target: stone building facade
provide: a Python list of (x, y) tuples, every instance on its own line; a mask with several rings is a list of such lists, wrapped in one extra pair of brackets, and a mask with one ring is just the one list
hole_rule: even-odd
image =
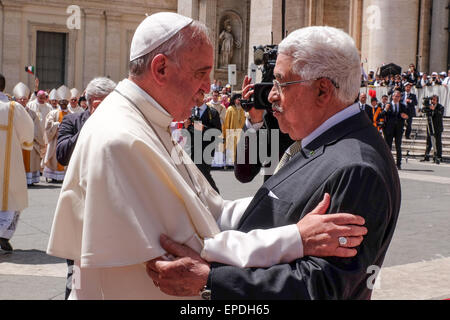
[(244, 76), (249, 73), (249, 66), (253, 61), (253, 46), (280, 42), (289, 32), (301, 27), (313, 25), (328, 25), (340, 28), (347, 32), (354, 38), (366, 70), (375, 70), (384, 63), (395, 62), (405, 69), (411, 63), (416, 63), (420, 72), (443, 71), (449, 69), (449, 0), (89, 0), (0, 0), (0, 70), (7, 78), (7, 91), (11, 90), (15, 83), (21, 81), (33, 87), (35, 78), (24, 71), (24, 66), (33, 65), (37, 67), (36, 75), (43, 81), (43, 86), (63, 82), (70, 87), (84, 88), (94, 76), (108, 76), (116, 82), (127, 76), (130, 43), (135, 29), (145, 16), (159, 11), (174, 11), (203, 22), (211, 29), (211, 37), (215, 46), (215, 65), (211, 78), (220, 79), (226, 84), (228, 77), (228, 69), (220, 63), (224, 48), (222, 33), (228, 23), (231, 27), (227, 39), (232, 39), (233, 47), (230, 63), (236, 65), (237, 83), (241, 82)]

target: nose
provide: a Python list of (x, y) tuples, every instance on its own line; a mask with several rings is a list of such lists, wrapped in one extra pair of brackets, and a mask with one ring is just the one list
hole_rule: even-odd
[(274, 103), (273, 102), (278, 100), (279, 98), (278, 92), (277, 91), (273, 85), (270, 92), (269, 93), (268, 100), (270, 103)]
[(205, 81), (203, 81), (201, 88), (205, 94), (208, 94), (210, 92), (211, 82), (211, 81), (209, 77), (210, 76), (206, 77)]

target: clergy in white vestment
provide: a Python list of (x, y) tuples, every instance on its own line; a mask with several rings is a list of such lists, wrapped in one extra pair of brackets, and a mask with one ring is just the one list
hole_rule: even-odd
[(9, 242), (16, 229), (20, 212), (28, 207), (27, 185), (23, 162), (22, 150), (32, 150), (33, 146), (34, 132), (34, 126), (31, 118), (23, 106), (15, 102), (0, 102), (0, 194), (1, 198), (0, 203), (0, 247), (6, 251), (12, 251), (12, 247)]
[[(41, 89), (37, 94), (37, 99), (33, 101), (30, 101), (27, 105), (30, 109), (36, 113), (40, 121), (41, 126), (40, 130), (44, 131), (46, 118), (49, 112), (53, 110), (52, 106), (47, 102), (46, 103), (47, 97), (47, 93)], [(47, 142), (44, 140), (42, 145), (41, 145), (39, 150), (40, 156), (41, 168), (43, 168), (43, 163), (42, 161), (45, 155), (47, 146)]]
[(49, 98), (48, 99), (49, 103), (53, 109), (55, 109), (59, 108), (58, 104), (59, 98), (56, 89), (52, 89), (49, 94)]
[(58, 130), (59, 126), (62, 121), (64, 116), (72, 112), (67, 108), (71, 94), (69, 88), (63, 85), (57, 90), (59, 108), (53, 110), (48, 113), (45, 122), (45, 136), (47, 143), (47, 147), (44, 159), (44, 167), (43, 176), (48, 180), (55, 182), (60, 182), (64, 180), (66, 167), (58, 163), (56, 156), (56, 151)]
[[(247, 233), (233, 231), (251, 198), (225, 202), (212, 188), (190, 158), (170, 135), (170, 122), (188, 119), (197, 96), (209, 91), (210, 84), (209, 75), (213, 67), (213, 48), (206, 34), (206, 27), (201, 23), (174, 13), (162, 12), (147, 17), (138, 27), (133, 38), (130, 53), (130, 78), (121, 81), (113, 92), (106, 97), (81, 130), (61, 190), (57, 205), (47, 251), (51, 255), (74, 260), (74, 272), (70, 299), (176, 299), (161, 292), (146, 272), (146, 262), (166, 254), (159, 241), (160, 234), (164, 234), (200, 253), (204, 258), (240, 266), (268, 266), (284, 261), (290, 261), (303, 255), (303, 240), (296, 225), (266, 230), (257, 230)], [(191, 297), (199, 300), (201, 288)]]
[(73, 87), (70, 91), (71, 95), (68, 108), (71, 113), (80, 113), (85, 111), (82, 107), (78, 105), (78, 101), (80, 96), (78, 89), (74, 88)]
[(26, 174), (27, 184), (30, 185), (40, 182), (41, 154), (42, 150), (45, 146), (44, 137), (44, 133), (38, 113), (37, 113), (29, 108), (28, 104), (30, 93), (30, 89), (24, 83), (20, 82), (13, 88), (13, 93), (16, 100), (27, 112), (32, 120), (34, 125), (34, 134), (33, 147), (31, 150), (27, 149), (23, 149), (23, 161)]

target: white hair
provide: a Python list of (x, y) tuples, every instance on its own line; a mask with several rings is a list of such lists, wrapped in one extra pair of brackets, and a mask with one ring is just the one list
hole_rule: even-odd
[(336, 93), (338, 100), (349, 105), (353, 103), (358, 95), (360, 86), (360, 74), (361, 74), (359, 53), (352, 38), (346, 33), (336, 28), (323, 26), (313, 26), (299, 29), (291, 33), (279, 44), (278, 53), (293, 57), (292, 72), (304, 79), (315, 79), (323, 77), (330, 79), (337, 86)]
[(112, 92), (116, 86), (116, 83), (110, 79), (105, 77), (97, 77), (90, 81), (86, 88), (85, 96), (87, 101), (88, 106), (90, 106), (90, 104), (89, 100), (92, 98), (104, 98)]
[(174, 60), (178, 67), (180, 66), (180, 53), (186, 51), (193, 43), (197, 43), (201, 41), (211, 44), (209, 29), (201, 22), (194, 20), (193, 22), (184, 28), (174, 36), (149, 53), (133, 60), (129, 64), (129, 76), (140, 77), (148, 68), (149, 63), (159, 54), (163, 54), (168, 57), (170, 57)]

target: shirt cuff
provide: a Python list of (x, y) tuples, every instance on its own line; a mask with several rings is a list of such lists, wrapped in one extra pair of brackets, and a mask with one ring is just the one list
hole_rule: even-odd
[(252, 129), (254, 129), (256, 131), (260, 129), (263, 125), (264, 122), (263, 121), (256, 123), (252, 124), (250, 120), (249, 121), (249, 117), (247, 117), (246, 120), (245, 125), (247, 129), (247, 130)]

